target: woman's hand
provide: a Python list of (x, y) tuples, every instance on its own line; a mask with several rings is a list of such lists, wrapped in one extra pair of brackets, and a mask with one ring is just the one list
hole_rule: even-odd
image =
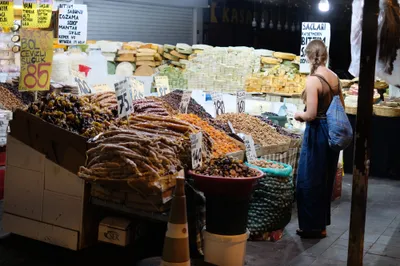
[(301, 113), (297, 112), (296, 112), (294, 117), (296, 121), (303, 122), (304, 122), (304, 120), (301, 115)]

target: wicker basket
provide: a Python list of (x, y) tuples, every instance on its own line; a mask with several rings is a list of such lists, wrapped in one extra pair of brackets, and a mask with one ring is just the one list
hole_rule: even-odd
[(345, 112), (348, 114), (353, 115), (357, 115), (357, 107), (353, 107), (347, 106), (345, 108)]
[(382, 106), (374, 106), (373, 109), (373, 111), (376, 116), (391, 117), (400, 117), (400, 109), (398, 106), (397, 108)]

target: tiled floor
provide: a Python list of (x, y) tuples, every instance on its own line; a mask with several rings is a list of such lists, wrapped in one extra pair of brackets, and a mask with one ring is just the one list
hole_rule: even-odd
[[(277, 242), (249, 242), (247, 249), (246, 266), (276, 266), (280, 265), (297, 266), (305, 266), (312, 265), (325, 266), (329, 265), (336, 266), (347, 265), (348, 231), (349, 227), (351, 184), (351, 176), (345, 176), (343, 186), (343, 194), (341, 199), (333, 203), (332, 218), (332, 225), (328, 229), (328, 237), (321, 240), (302, 240), (295, 233), (297, 226), (297, 220), (295, 212), (292, 218), (292, 222), (286, 227), (284, 238)], [(369, 185), (368, 204), (364, 253), (364, 266), (400, 266), (400, 181), (370, 178)], [(0, 240), (0, 266), (18, 266), (39, 265), (43, 266), (58, 265), (76, 266), (81, 265), (135, 265), (135, 257), (139, 254), (144, 254), (136, 246), (134, 250), (123, 249), (113, 246), (102, 245), (78, 253), (65, 250), (15, 236)]]
[[(264, 242), (249, 242), (247, 252), (247, 265), (256, 266), (266, 265), (270, 266), (279, 265), (301, 266), (316, 265), (322, 266), (333, 265), (347, 265), (350, 211), (351, 191), (351, 177), (347, 175), (344, 179), (342, 199), (334, 202), (332, 206), (332, 225), (328, 227), (328, 237), (321, 240), (306, 240), (300, 239), (294, 232), (298, 228), (296, 216), (296, 213), (293, 214), (291, 223), (286, 227), (285, 234), (282, 240), (274, 243)], [(400, 265), (400, 181), (370, 178), (369, 185), (368, 202), (365, 240), (364, 245), (364, 265), (373, 266), (377, 266)]]

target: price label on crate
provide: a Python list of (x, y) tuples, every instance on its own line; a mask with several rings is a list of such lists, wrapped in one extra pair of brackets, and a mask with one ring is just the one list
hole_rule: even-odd
[(164, 96), (169, 93), (170, 93), (169, 82), (169, 80), (167, 76), (156, 76), (155, 79), (155, 84), (157, 91), (158, 96), (160, 97)]
[(50, 83), (52, 70), (53, 52), (53, 32), (49, 31), (35, 30), (27, 30), (21, 29), (21, 72), (19, 86), (19, 91), (46, 91), (50, 89)]
[(225, 107), (223, 99), (223, 94), (219, 92), (213, 92), (212, 94), (212, 98), (214, 105), (216, 113), (216, 116), (220, 115), (225, 113)]
[(255, 146), (253, 138), (249, 135), (244, 135), (244, 137), (243, 138), (246, 150), (246, 155), (248, 163), (249, 162), (256, 160), (257, 158)]
[(198, 132), (200, 133), (190, 135), (191, 147), (191, 153), (192, 165), (192, 169), (197, 169), (197, 168), (202, 166), (202, 141), (203, 135), (202, 137), (202, 132)]
[(130, 79), (131, 89), (132, 87), (133, 100), (145, 99), (144, 92), (144, 83), (141, 81), (134, 79), (136, 78), (131, 77)]
[(186, 115), (188, 108), (191, 98), (192, 94), (192, 91), (184, 91), (179, 107), (180, 114), (181, 113), (185, 113)]
[(237, 113), (245, 113), (245, 102), (246, 94), (244, 90), (239, 90), (241, 91), (237, 91)]
[(123, 117), (130, 115), (133, 111), (133, 106), (132, 91), (130, 87), (129, 81), (130, 80), (126, 79), (124, 80), (114, 84), (115, 88), (115, 91), (118, 103), (118, 114), (120, 118)]

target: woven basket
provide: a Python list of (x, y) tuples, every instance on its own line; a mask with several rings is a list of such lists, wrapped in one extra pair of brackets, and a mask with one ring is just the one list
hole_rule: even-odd
[(345, 112), (348, 114), (353, 115), (357, 115), (357, 107), (353, 107), (347, 106), (345, 108)]
[(399, 107), (397, 108), (382, 106), (374, 106), (373, 109), (373, 111), (376, 116), (391, 117), (400, 117), (400, 109)]

